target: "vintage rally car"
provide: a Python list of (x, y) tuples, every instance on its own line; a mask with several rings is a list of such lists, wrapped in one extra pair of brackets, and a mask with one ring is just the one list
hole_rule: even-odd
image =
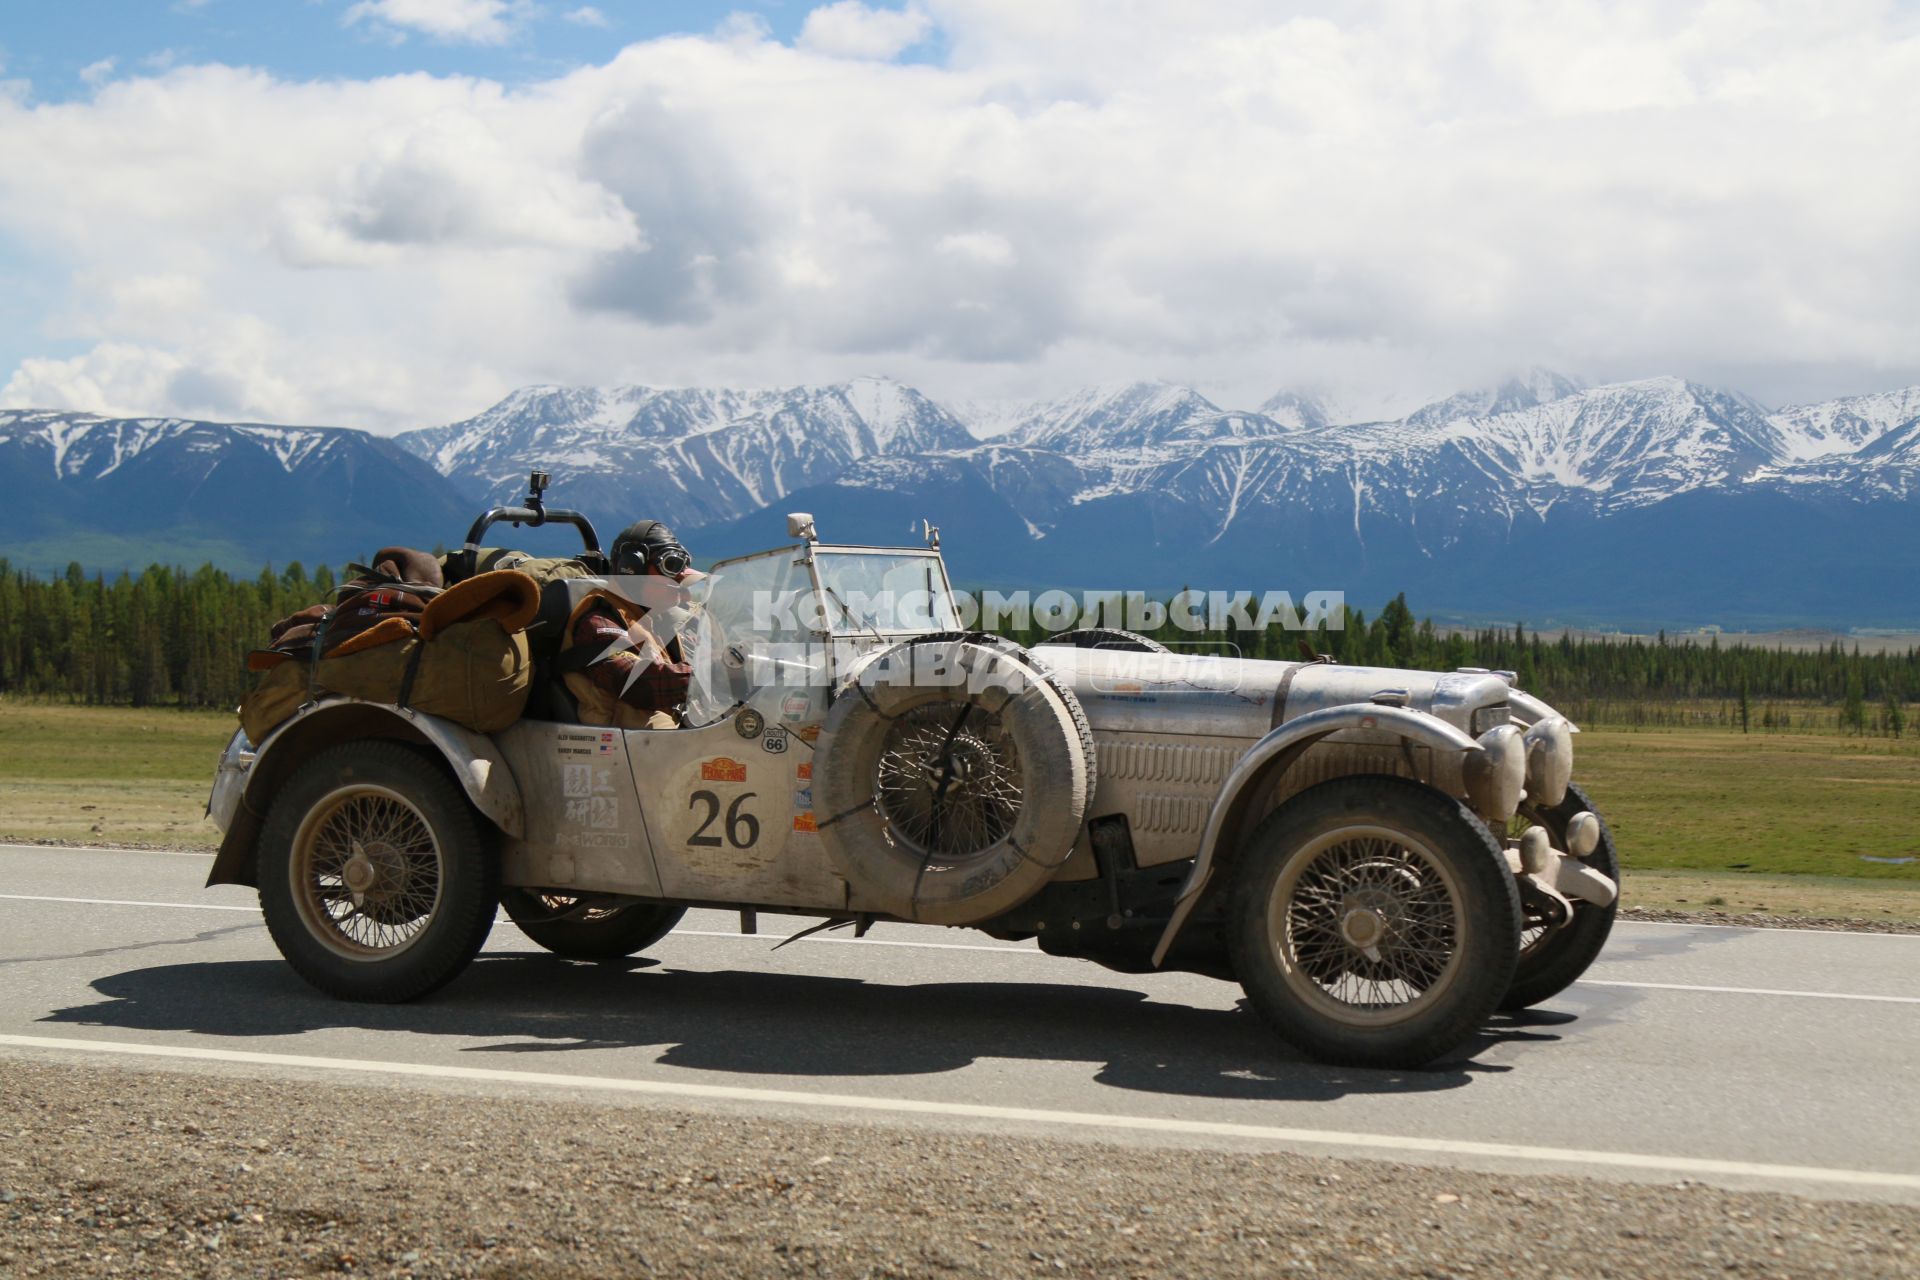
[[(1545, 1001), (1575, 980), (1602, 949), (1616, 909), (1617, 861), (1609, 830), (1571, 778), (1574, 726), (1498, 672), (1434, 673), (1174, 652), (1126, 631), (1076, 631), (1031, 648), (961, 628), (935, 532), (922, 547), (830, 546), (797, 514), (786, 546), (715, 565), (696, 630), (702, 655), (681, 728), (620, 730), (528, 717), (489, 735), (395, 704), (320, 696), (255, 744), (237, 732), (221, 757), (209, 809), (225, 835), (209, 883), (255, 884), (278, 949), (315, 986), (343, 998), (394, 1001), (417, 997), (452, 979), (480, 949), (501, 907), (533, 941), (565, 957), (613, 959), (657, 943), (690, 906), (800, 915), (863, 932), (877, 920), (964, 926), (1131, 973), (1175, 968), (1233, 980), (1284, 1040), (1324, 1060), (1356, 1065), (1418, 1066), (1459, 1048), (1495, 1013)], [(555, 513), (499, 507), (475, 528), (500, 518), (537, 523)]]

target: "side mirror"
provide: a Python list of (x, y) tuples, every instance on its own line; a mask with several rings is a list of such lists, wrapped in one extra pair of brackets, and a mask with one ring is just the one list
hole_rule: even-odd
[(787, 535), (791, 538), (799, 538), (811, 543), (817, 541), (817, 534), (811, 513), (796, 512), (788, 514), (786, 518)]

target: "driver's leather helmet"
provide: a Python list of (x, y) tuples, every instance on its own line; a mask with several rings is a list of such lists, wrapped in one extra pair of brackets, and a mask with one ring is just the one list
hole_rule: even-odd
[(665, 524), (656, 520), (641, 520), (627, 527), (615, 538), (610, 551), (610, 559), (615, 573), (635, 575), (655, 573), (681, 583), (693, 575), (690, 554)]

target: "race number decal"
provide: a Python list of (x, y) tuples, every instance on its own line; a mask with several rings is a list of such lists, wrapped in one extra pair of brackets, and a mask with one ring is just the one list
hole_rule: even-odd
[[(684, 759), (672, 773), (659, 779), (649, 821), (657, 823), (656, 856), (677, 860), (702, 875), (737, 875), (777, 858), (784, 848), (791, 817), (791, 767), (785, 757), (764, 755), (758, 748), (749, 756), (730, 753)], [(745, 745), (731, 733), (724, 734), (730, 744)]]
[(726, 845), (736, 849), (752, 848), (758, 842), (760, 831), (759, 819), (746, 807), (755, 797), (754, 792), (746, 792), (734, 797), (726, 807), (723, 820), (721, 797), (713, 791), (699, 790), (690, 797), (690, 808), (695, 811), (698, 825), (686, 841), (690, 847), (718, 848)]

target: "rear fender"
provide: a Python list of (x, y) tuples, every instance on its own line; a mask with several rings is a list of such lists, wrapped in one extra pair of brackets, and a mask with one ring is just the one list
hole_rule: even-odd
[(1485, 750), (1462, 730), (1434, 716), (1403, 708), (1373, 704), (1349, 704), (1303, 714), (1275, 728), (1246, 752), (1225, 781), (1214, 802), (1196, 858), (1153, 955), (1153, 965), (1159, 966), (1208, 886), (1221, 852), (1235, 849), (1251, 815), (1258, 818), (1257, 804), (1309, 748), (1334, 733), (1350, 730), (1390, 734), (1407, 742), (1431, 748), (1436, 758), (1447, 757), (1464, 762), (1471, 754)]
[(281, 784), (314, 753), (343, 742), (372, 738), (403, 741), (434, 750), (478, 811), (508, 835), (524, 836), (525, 810), (521, 792), (509, 765), (490, 738), (446, 719), (387, 704), (348, 699), (331, 699), (302, 709), (271, 732), (257, 750), (242, 792), (206, 883), (256, 884), (256, 843), (268, 809)]

